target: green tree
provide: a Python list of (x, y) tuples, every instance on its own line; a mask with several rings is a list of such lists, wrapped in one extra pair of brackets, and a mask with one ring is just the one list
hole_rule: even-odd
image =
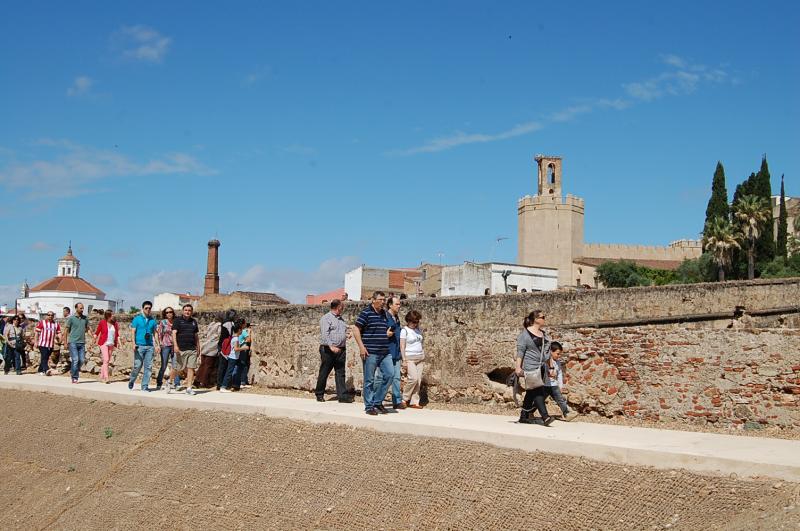
[(788, 259), (787, 239), (788, 233), (788, 223), (785, 199), (784, 177), (782, 174), (781, 181), (781, 187), (779, 209), (779, 214), (777, 231), (776, 256), (782, 258), (785, 263)]
[(709, 252), (718, 269), (718, 281), (725, 281), (725, 269), (730, 267), (733, 252), (740, 247), (736, 234), (731, 223), (726, 219), (717, 217), (713, 219), (705, 226), (703, 234), (704, 246), (704, 250)]
[(606, 287), (630, 287), (651, 285), (653, 282), (639, 271), (638, 267), (633, 261), (621, 260), (619, 261), (611, 261), (601, 264), (596, 271), (598, 280)]
[(754, 266), (757, 242), (760, 236), (765, 229), (765, 225), (771, 225), (771, 212), (769, 205), (763, 198), (755, 195), (746, 195), (739, 198), (738, 202), (733, 206), (735, 218), (742, 227), (742, 233), (748, 242), (747, 252), (748, 264), (748, 279), (753, 279), (755, 274)]
[(685, 259), (675, 272), (675, 279), (673, 283), (683, 284), (709, 282), (716, 280), (718, 272), (710, 252), (704, 252), (700, 257), (693, 259)]
[(129, 312), (130, 314), (134, 314), (138, 313), (139, 309), (135, 306), (130, 306), (129, 308)]
[(707, 223), (712, 219), (716, 217), (720, 217), (725, 219), (729, 219), (730, 212), (729, 211), (728, 196), (726, 186), (724, 169), (722, 163), (718, 161), (713, 177), (711, 196), (707, 205), (705, 221)]
[(772, 194), (771, 189), (771, 180), (766, 155), (763, 155), (760, 169), (756, 176), (754, 194), (762, 198), (768, 209), (768, 222), (762, 228), (756, 242), (756, 253), (760, 262), (769, 262), (775, 257), (776, 253), (774, 225), (772, 222), (771, 201)]

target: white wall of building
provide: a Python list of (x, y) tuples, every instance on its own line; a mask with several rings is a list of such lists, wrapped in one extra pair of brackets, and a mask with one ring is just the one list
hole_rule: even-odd
[(153, 302), (153, 311), (158, 312), (167, 307), (171, 307), (174, 309), (180, 308), (182, 306), (179, 294), (165, 292), (155, 295)]
[(97, 300), (94, 295), (87, 295), (65, 296), (56, 292), (38, 292), (36, 297), (21, 298), (17, 300), (17, 309), (25, 311), (26, 315), (32, 315), (38, 313), (40, 316), (52, 310), (58, 317), (62, 316), (62, 307), (69, 307), (74, 314), (74, 306), (79, 302), (83, 304), (87, 314), (94, 310), (104, 310), (109, 309), (116, 312), (116, 301), (104, 300)]
[(359, 267), (345, 274), (344, 288), (350, 300), (361, 300), (363, 267)]
[(505, 293), (505, 285), (502, 274), (505, 270), (512, 271), (507, 280), (510, 291), (521, 292), (524, 288), (527, 292), (538, 291), (548, 291), (557, 289), (558, 279), (558, 270), (554, 268), (544, 268), (496, 263), (490, 264), (478, 264), (469, 262), (456, 266), (447, 266), (442, 269), (442, 281), (441, 296), (472, 296), (483, 295), (488, 287), (492, 295)]

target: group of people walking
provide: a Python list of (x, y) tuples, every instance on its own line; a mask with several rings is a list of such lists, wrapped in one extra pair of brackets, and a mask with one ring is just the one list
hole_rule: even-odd
[[(324, 402), (328, 377), (333, 370), (337, 401), (348, 404), (355, 400), (346, 383), (347, 340), (353, 338), (358, 347), (363, 369), (362, 394), (365, 414), (377, 415), (405, 409), (422, 409), (421, 392), (425, 363), (424, 334), (420, 326), (422, 314), (413, 309), (400, 316), (401, 298), (377, 290), (351, 326), (343, 318), (346, 301), (333, 299), (328, 312), (320, 319), (320, 366), (315, 390), (316, 400)], [(202, 386), (213, 387), (224, 393), (250, 387), (249, 377), (253, 335), (249, 323), (231, 310), (222, 317), (210, 339), (211, 355), (201, 356), (200, 329), (191, 304), (184, 305), (178, 317), (172, 307), (163, 308), (159, 320), (152, 315), (152, 302), (144, 300), (141, 311), (130, 322), (130, 340), (134, 345), (132, 369), (128, 378), (128, 388), (133, 390), (141, 372), (140, 390), (149, 392), (154, 358), (158, 354), (161, 363), (156, 378), (156, 390), (165, 389), (167, 393), (180, 390), (183, 375), (186, 395), (195, 395), (195, 370)], [(551, 397), (562, 411), (561, 421), (575, 418), (560, 390), (563, 385), (562, 346), (544, 331), (545, 312), (536, 310), (526, 316), (516, 342), (515, 386), (525, 391), (519, 423), (549, 425), (556, 419), (547, 412), (546, 399)], [(127, 341), (112, 311), (107, 310), (93, 331), (82, 304), (77, 302), (74, 315), (68, 307), (63, 309), (63, 325), (55, 320), (54, 312), (49, 312), (36, 324), (33, 343), (40, 353), (38, 373), (51, 374), (59, 362), (61, 350), (68, 351), (72, 383), (77, 383), (86, 355), (87, 336), (99, 348), (101, 355), (100, 381), (110, 383), (110, 365), (114, 350)], [(14, 369), (18, 375), (29, 365), (25, 329), (29, 320), (18, 314), (0, 321), (5, 374)], [(383, 404), (388, 392), (391, 398), (391, 408)], [(406, 377), (401, 390), (403, 367)]]
[[(335, 385), (338, 402), (354, 402), (346, 387), (346, 343), (348, 338), (353, 337), (357, 343), (363, 367), (363, 383), (362, 394), (366, 415), (386, 414), (392, 411), (383, 405), (387, 392), (391, 388), (392, 410), (411, 408), (421, 410), (420, 395), (425, 359), (420, 311), (412, 310), (400, 318), (400, 298), (394, 295), (387, 297), (381, 290), (372, 294), (370, 303), (358, 316), (354, 324), (350, 327), (342, 317), (345, 302), (335, 298), (330, 304), (330, 311), (320, 319), (320, 350), (321, 362), (315, 392), (318, 401), (323, 402), (327, 379), (332, 369), (335, 373)], [(408, 378), (401, 393), (401, 369), (404, 364)]]

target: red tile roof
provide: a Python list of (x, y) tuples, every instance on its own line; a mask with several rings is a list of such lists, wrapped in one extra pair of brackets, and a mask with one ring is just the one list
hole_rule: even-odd
[(61, 276), (57, 276), (43, 282), (30, 289), (30, 292), (51, 291), (73, 292), (90, 293), (95, 294), (101, 298), (105, 297), (105, 293), (85, 280), (78, 277)]

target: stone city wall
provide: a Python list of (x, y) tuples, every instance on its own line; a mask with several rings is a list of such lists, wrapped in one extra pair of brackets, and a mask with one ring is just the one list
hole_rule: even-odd
[[(478, 403), (511, 401), (510, 390), (502, 383), (512, 369), (515, 344), (524, 316), (534, 308), (546, 311), (549, 334), (566, 347), (566, 383), (568, 399), (577, 411), (658, 420), (678, 420), (701, 423), (775, 425), (800, 429), (800, 278), (638, 288), (514, 294), (485, 297), (450, 297), (405, 300), (401, 315), (412, 308), (422, 312), (427, 362), (424, 381), (428, 400)], [(292, 305), (247, 311), (241, 314), (254, 324), (254, 360), (251, 374), (259, 386), (313, 390), (319, 363), (318, 344), (318, 321), (328, 308), (321, 306)], [(362, 382), (361, 363), (354, 340), (348, 342), (348, 385), (359, 390)], [(348, 303), (344, 318), (351, 323), (366, 303)], [(118, 370), (124, 371), (131, 352), (129, 346), (116, 354)], [(213, 318), (212, 314), (200, 314), (202, 324)]]

